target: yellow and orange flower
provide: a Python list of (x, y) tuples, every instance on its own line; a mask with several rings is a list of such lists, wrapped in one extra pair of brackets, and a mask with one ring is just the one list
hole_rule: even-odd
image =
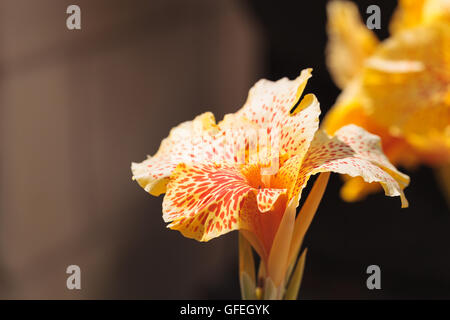
[[(303, 237), (317, 209), (328, 180), (329, 172), (335, 172), (361, 178), (368, 183), (380, 183), (388, 196), (400, 196), (403, 208), (408, 205), (402, 190), (409, 184), (409, 178), (395, 169), (383, 154), (378, 137), (353, 124), (343, 127), (332, 136), (319, 129), (320, 104), (312, 93), (300, 99), (311, 73), (311, 69), (306, 69), (294, 80), (283, 79), (276, 81), (260, 80), (250, 91), (246, 103), (237, 113), (228, 115), (217, 125), (212, 113), (205, 113), (172, 129), (168, 138), (164, 139), (157, 153), (140, 163), (132, 163), (133, 178), (148, 192), (154, 195), (166, 193), (163, 202), (163, 217), (169, 228), (180, 231), (184, 236), (201, 241), (207, 241), (234, 230), (241, 230), (241, 255), (241, 273), (244, 277), (241, 281), (248, 290), (244, 296), (251, 298), (296, 298), (302, 266), (304, 262), (304, 254), (292, 276), (294, 283), (286, 288), (298, 255)], [(248, 241), (261, 258), (260, 277), (264, 279), (264, 285), (257, 287), (253, 269), (247, 267), (249, 251)], [(296, 211), (302, 191), (310, 177), (322, 172), (297, 217)], [(252, 145), (251, 132), (265, 132), (269, 141), (277, 141), (278, 145), (268, 147), (263, 143)], [(261, 154), (266, 154), (270, 161), (265, 161), (263, 157), (252, 158), (251, 148)], [(277, 171), (268, 170), (274, 160)]]
[[(391, 37), (380, 43), (374, 33), (363, 24), (355, 4), (344, 1), (332, 1), (327, 5), (329, 42), (327, 48), (327, 63), (334, 81), (343, 91), (324, 120), (324, 128), (330, 135), (344, 125), (354, 123), (381, 137), (383, 144), (383, 151), (393, 164), (410, 168), (421, 163), (436, 167), (448, 167), (450, 163), (450, 0), (401, 0), (390, 24)], [(341, 193), (344, 199), (350, 201), (357, 200), (380, 188), (374, 184), (370, 185), (357, 178), (347, 179)], [(450, 186), (450, 177), (449, 173), (442, 181)]]

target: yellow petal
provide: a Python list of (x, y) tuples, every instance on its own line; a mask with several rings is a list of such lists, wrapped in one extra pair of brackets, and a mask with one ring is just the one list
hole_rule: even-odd
[(424, 7), (423, 11), (423, 17), (424, 23), (428, 23), (441, 22), (450, 23), (450, 0), (427, 0)]
[(362, 177), (349, 177), (345, 182), (343, 186), (340, 191), (340, 195), (344, 201), (351, 202), (357, 201), (365, 198), (369, 194), (377, 192), (381, 190), (381, 186), (377, 183), (374, 182), (370, 183), (365, 182)]
[[(362, 127), (381, 138), (383, 152), (393, 165), (400, 165), (407, 168), (415, 166), (419, 161), (420, 156), (405, 139), (391, 135), (387, 128), (377, 124), (366, 111), (358, 100), (359, 97), (353, 92), (349, 94), (352, 87), (347, 87), (336, 103), (327, 114), (323, 122), (323, 127), (327, 133), (332, 135), (342, 127), (349, 124), (354, 124)], [(360, 177), (352, 178), (348, 176), (341, 190), (341, 197), (346, 201), (352, 202), (363, 199), (369, 194), (377, 192), (381, 189), (379, 183), (367, 183)]]
[(361, 70), (365, 59), (372, 54), (378, 42), (376, 36), (366, 26), (361, 20), (357, 7), (354, 3), (345, 1), (331, 1), (327, 6), (327, 12), (328, 16), (327, 29), (329, 39), (326, 52), (327, 65), (335, 82), (340, 88), (344, 88)]
[[(362, 127), (367, 131), (380, 137), (382, 142), (383, 151), (392, 164), (410, 168), (417, 165), (424, 156), (416, 151), (411, 144), (406, 141), (404, 137), (392, 134), (388, 128), (377, 123), (367, 107), (364, 106), (368, 99), (362, 95), (361, 83), (360, 79), (357, 79), (344, 89), (338, 98), (335, 105), (328, 111), (322, 124), (323, 129), (332, 136), (340, 128), (347, 125), (352, 124)], [(371, 190), (375, 191), (378, 188), (363, 188), (368, 192)], [(361, 195), (366, 194), (366, 192), (362, 192)], [(349, 201), (358, 200), (355, 198)]]
[(421, 25), (437, 22), (450, 22), (450, 0), (400, 0), (397, 8), (394, 13), (389, 26), (389, 31), (393, 34)]
[(423, 9), (426, 0), (399, 0), (398, 5), (391, 19), (389, 27), (390, 33), (394, 34), (403, 30), (414, 27), (422, 23)]
[(363, 73), (359, 96), (362, 103), (373, 120), (388, 129), (391, 134), (402, 137), (418, 151), (416, 152), (423, 154), (424, 161), (438, 161), (441, 154), (441, 162), (446, 162), (450, 157), (450, 91), (450, 25), (434, 24), (406, 30), (385, 41), (379, 48), (371, 59), (378, 62), (368, 64)]
[(365, 128), (372, 133), (374, 129), (373, 121), (370, 121), (370, 118), (366, 110), (361, 103), (360, 88), (361, 83), (360, 83), (359, 79), (355, 79), (345, 88), (339, 96), (335, 104), (326, 114), (321, 126), (328, 134), (332, 135), (343, 126), (350, 124), (354, 124)]

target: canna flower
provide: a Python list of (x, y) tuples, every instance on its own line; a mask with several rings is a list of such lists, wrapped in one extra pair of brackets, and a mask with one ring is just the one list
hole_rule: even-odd
[[(446, 195), (450, 201), (450, 24), (450, 0), (401, 0), (390, 24), (391, 37), (381, 42), (362, 22), (356, 6), (352, 2), (332, 1), (327, 5), (329, 42), (327, 48), (327, 63), (331, 74), (337, 86), (343, 90), (332, 109), (327, 114), (323, 126), (327, 133), (332, 134), (342, 126), (353, 123), (381, 137), (385, 154), (394, 165), (412, 168), (419, 164), (426, 164), (440, 169), (443, 175), (442, 182), (447, 185)], [(379, 190), (379, 186), (365, 183), (361, 178), (347, 178), (340, 195), (347, 201), (357, 200), (372, 192)]]
[[(303, 238), (314, 215), (324, 192), (331, 171), (361, 178), (370, 183), (380, 183), (388, 196), (400, 196), (403, 208), (408, 205), (403, 192), (410, 179), (393, 167), (382, 152), (379, 138), (354, 125), (344, 126), (331, 137), (319, 128), (320, 104), (312, 93), (301, 98), (312, 69), (306, 69), (294, 80), (283, 79), (276, 81), (261, 80), (254, 85), (244, 106), (236, 113), (227, 115), (217, 124), (212, 113), (205, 113), (172, 129), (168, 137), (163, 140), (157, 153), (140, 163), (132, 163), (133, 178), (149, 193), (156, 196), (165, 193), (163, 201), (163, 217), (169, 228), (179, 231), (186, 237), (201, 241), (208, 241), (234, 230), (240, 230), (240, 282), (244, 298), (289, 299), (296, 298), (300, 283), (306, 251), (302, 253), (295, 268)], [(302, 192), (310, 177), (316, 174), (320, 174), (297, 216), (296, 211)], [(260, 257), (258, 280), (255, 274), (252, 247)], [(264, 139), (253, 140), (254, 133), (259, 133)]]

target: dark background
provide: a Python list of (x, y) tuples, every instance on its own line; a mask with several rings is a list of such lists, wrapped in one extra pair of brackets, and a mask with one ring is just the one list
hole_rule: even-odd
[[(313, 67), (313, 75), (305, 91), (315, 93), (321, 103), (322, 115), (331, 107), (339, 93), (328, 74), (325, 64), (325, 1), (124, 1), (1, 0), (0, 5), (0, 145), (1, 149), (0, 220), (0, 298), (12, 298), (227, 299), (240, 298), (237, 275), (237, 232), (231, 233), (207, 243), (199, 243), (182, 237), (178, 232), (167, 230), (161, 217), (161, 198), (152, 197), (131, 181), (130, 161), (143, 161), (146, 154), (153, 154), (172, 127), (209, 109), (218, 118), (241, 107), (252, 84), (262, 76), (273, 80), (286, 76), (295, 78), (303, 68)], [(350, 204), (339, 199), (340, 177), (334, 174), (305, 241), (309, 249), (300, 299), (363, 299), (450, 298), (449, 212), (430, 168), (422, 167), (410, 173), (412, 183), (405, 191), (410, 203), (409, 209), (400, 209), (400, 200), (376, 194), (361, 202)], [(388, 36), (388, 23), (396, 2), (376, 1), (357, 1), (364, 19), (367, 5), (376, 4), (381, 7), (382, 27), (376, 34), (382, 39)], [(69, 4), (79, 4), (82, 12), (82, 31), (68, 31), (65, 26), (65, 10)], [(78, 264), (82, 271), (82, 291), (66, 290), (66, 266)], [(366, 267), (372, 264), (380, 265), (382, 290), (369, 291), (366, 287)]]

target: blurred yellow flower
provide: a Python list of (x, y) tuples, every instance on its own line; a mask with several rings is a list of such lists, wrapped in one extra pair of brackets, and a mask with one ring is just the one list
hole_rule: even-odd
[[(205, 113), (172, 129), (168, 138), (164, 139), (157, 153), (140, 163), (132, 163), (133, 178), (148, 192), (154, 195), (166, 193), (163, 202), (163, 217), (169, 228), (180, 231), (184, 236), (204, 242), (234, 230), (240, 230), (240, 279), (243, 298), (291, 299), (296, 297), (300, 283), (306, 252), (302, 254), (296, 268), (294, 268), (303, 238), (320, 202), (328, 180), (329, 172), (334, 172), (361, 177), (364, 181), (378, 183), (384, 188), (387, 195), (401, 197), (403, 207), (408, 206), (402, 190), (409, 184), (409, 178), (395, 169), (383, 154), (378, 137), (354, 125), (343, 126), (331, 137), (319, 128), (320, 105), (312, 93), (300, 99), (312, 71), (306, 68), (295, 80), (282, 79), (275, 82), (260, 79), (250, 91), (246, 103), (237, 113), (228, 115), (217, 125), (212, 113)], [(299, 203), (302, 191), (310, 177), (318, 173), (323, 173), (317, 179), (313, 188), (296, 218), (296, 209)], [(261, 258), (257, 282), (255, 274), (251, 245)], [(263, 140), (252, 139), (254, 133), (262, 134)]]
[[(404, 0), (399, 3), (390, 24), (391, 37), (380, 43), (374, 34), (362, 22), (355, 4), (344, 1), (331, 1), (327, 7), (329, 40), (326, 53), (328, 67), (335, 82), (343, 91), (324, 120), (324, 128), (330, 135), (344, 125), (352, 123), (363, 127), (382, 138), (383, 150), (393, 164), (409, 167), (422, 163), (432, 166), (444, 168), (449, 166), (450, 158), (450, 0)], [(364, 183), (360, 178), (347, 179), (341, 193), (345, 200), (354, 201), (380, 188), (376, 185)], [(442, 181), (448, 187), (450, 183), (449, 170), (442, 170), (444, 175)], [(448, 188), (445, 193), (450, 198)]]

